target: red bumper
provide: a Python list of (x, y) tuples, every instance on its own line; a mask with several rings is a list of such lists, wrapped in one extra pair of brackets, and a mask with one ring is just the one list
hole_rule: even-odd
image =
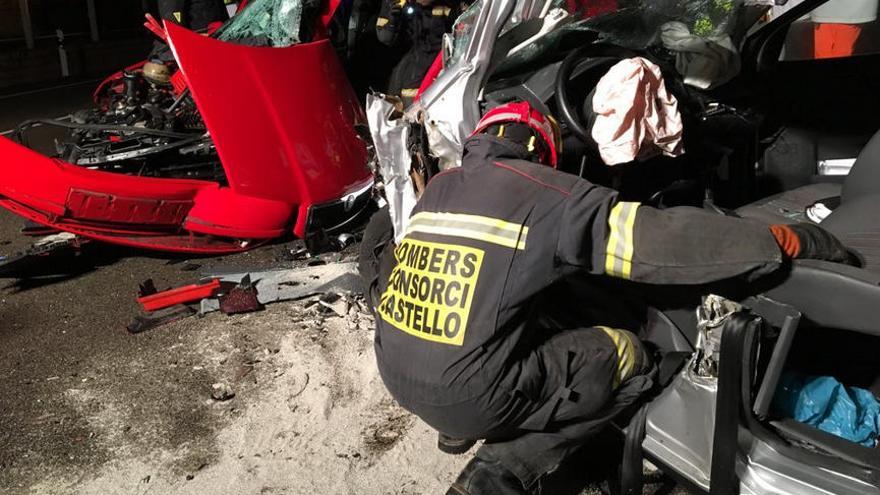
[(212, 234), (216, 227), (202, 228), (202, 224), (212, 224), (199, 218), (199, 210), (227, 211), (228, 205), (222, 201), (226, 190), (214, 182), (136, 177), (90, 170), (46, 157), (4, 138), (0, 138), (0, 205), (28, 219), (62, 230), (100, 240), (139, 247), (189, 252), (237, 252), (248, 247), (242, 240), (271, 238), (282, 234), (292, 211), (288, 205), (265, 204), (252, 198), (243, 198), (251, 212), (259, 212), (243, 223), (238, 217), (224, 223), (229, 239), (215, 239), (199, 234)]

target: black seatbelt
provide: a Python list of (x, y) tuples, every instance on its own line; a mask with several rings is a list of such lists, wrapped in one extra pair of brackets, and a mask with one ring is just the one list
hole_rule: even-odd
[[(642, 445), (646, 435), (646, 425), (648, 410), (652, 398), (646, 398), (632, 417), (629, 422), (625, 432), (624, 446), (619, 477), (621, 495), (641, 495), (643, 491), (644, 480), (643, 471), (643, 462), (644, 458)], [(651, 370), (646, 374), (653, 382), (655, 391), (662, 389), (671, 381), (673, 374), (679, 369), (690, 353), (673, 353), (664, 354), (658, 365), (654, 363)], [(664, 363), (666, 363), (666, 370), (664, 378)]]
[(630, 422), (626, 432), (620, 478), (620, 494), (625, 495), (641, 495), (643, 491), (643, 458), (642, 443), (645, 437), (648, 405), (647, 402), (639, 409)]
[(740, 491), (740, 482), (735, 470), (738, 448), (738, 433), (743, 400), (742, 393), (745, 357), (753, 339), (757, 321), (754, 316), (743, 313), (738, 313), (731, 316), (725, 324), (722, 335), (719, 364), (714, 433), (711, 464), (710, 487), (710, 495), (738, 495)]

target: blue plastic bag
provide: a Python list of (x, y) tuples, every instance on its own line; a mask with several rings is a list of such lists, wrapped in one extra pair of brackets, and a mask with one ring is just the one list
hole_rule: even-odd
[(846, 387), (831, 376), (812, 377), (786, 372), (782, 377), (773, 401), (773, 407), (778, 414), (789, 417), (850, 441), (872, 448), (877, 446), (880, 429), (880, 404), (870, 391), (853, 387)]

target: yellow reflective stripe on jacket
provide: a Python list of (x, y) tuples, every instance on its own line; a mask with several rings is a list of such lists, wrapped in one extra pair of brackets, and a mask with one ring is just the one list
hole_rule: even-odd
[(607, 327), (601, 326), (597, 328), (602, 330), (610, 337), (614, 344), (617, 352), (618, 360), (617, 373), (614, 380), (614, 388), (616, 389), (620, 384), (625, 382), (634, 375), (636, 367), (637, 353), (638, 351), (628, 332), (614, 329)]
[(630, 280), (632, 267), (632, 260), (634, 249), (634, 239), (633, 232), (636, 215), (640, 203), (634, 202), (619, 202), (612, 209), (608, 221), (610, 232), (606, 252), (605, 274)]
[(377, 27), (383, 27), (389, 23), (390, 22), (389, 19), (381, 17), (380, 16), (377, 20)]
[(451, 8), (447, 6), (437, 6), (439, 7), (434, 7), (432, 10), (432, 15), (435, 16), (449, 16), (450, 12), (451, 12)]
[(418, 93), (418, 88), (403, 88), (400, 92), (400, 96), (405, 97), (414, 98)]
[(494, 218), (475, 215), (438, 212), (421, 212), (412, 216), (406, 234), (417, 232), (468, 238), (491, 243), (514, 249), (525, 250), (528, 227)]

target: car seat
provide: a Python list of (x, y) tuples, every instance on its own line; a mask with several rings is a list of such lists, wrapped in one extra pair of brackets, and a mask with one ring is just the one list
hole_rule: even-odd
[(758, 219), (773, 223), (789, 223), (810, 221), (805, 214), (805, 209), (817, 201), (829, 198), (838, 198), (842, 201), (850, 201), (862, 196), (880, 193), (880, 131), (878, 131), (863, 148), (851, 171), (842, 185), (837, 183), (819, 183), (807, 185), (765, 198), (740, 208), (737, 212), (742, 217)]
[(830, 215), (821, 222), (821, 226), (834, 234), (863, 258), (865, 269), (880, 273), (880, 216), (876, 215), (880, 202), (880, 131), (871, 138), (862, 151), (842, 185), (827, 183), (812, 184), (781, 193), (740, 208), (736, 212), (739, 216), (774, 223), (812, 222), (806, 215), (806, 209), (816, 202), (830, 198), (838, 205)]

